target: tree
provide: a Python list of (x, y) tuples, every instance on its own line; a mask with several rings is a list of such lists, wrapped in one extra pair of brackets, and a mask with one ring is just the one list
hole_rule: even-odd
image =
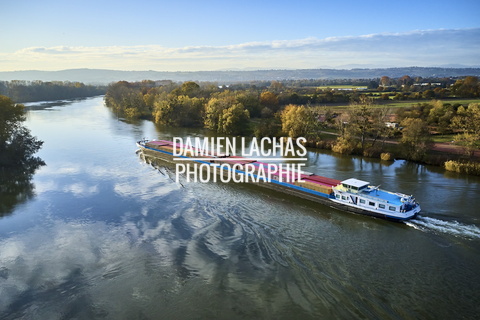
[(201, 126), (203, 123), (203, 98), (190, 97), (185, 95), (176, 96), (174, 95), (170, 95), (165, 99), (159, 99), (155, 101), (153, 114), (155, 122), (165, 125), (187, 127), (192, 127)]
[(380, 80), (381, 87), (382, 86), (386, 87), (389, 86), (391, 83), (391, 79), (387, 76), (382, 76)]
[(480, 104), (476, 103), (470, 103), (467, 108), (460, 106), (457, 111), (457, 115), (452, 118), (452, 127), (456, 129), (461, 130), (465, 132), (476, 134), (480, 134)]
[(356, 146), (356, 141), (348, 134), (346, 134), (346, 135), (338, 137), (335, 143), (332, 147), (332, 151), (343, 154), (351, 154), (354, 150)]
[(209, 129), (222, 133), (231, 134), (239, 134), (248, 131), (248, 125), (250, 117), (250, 114), (243, 104), (238, 101), (236, 93), (226, 90), (226, 91), (213, 94), (205, 107), (204, 122), (204, 126)]
[(250, 115), (250, 117), (254, 118), (262, 116), (261, 115), (261, 113), (262, 107), (260, 103), (258, 93), (251, 91), (246, 91), (240, 93), (236, 95), (236, 100), (240, 103), (249, 111)]
[(382, 150), (386, 139), (391, 137), (395, 134), (395, 129), (389, 127), (388, 128), (386, 124), (389, 114), (391, 114), (391, 110), (385, 106), (381, 108), (377, 108), (373, 109), (371, 119), (371, 134), (373, 138), (372, 141), (371, 146), (373, 149), (375, 142), (380, 138), (382, 143), (379, 149)]
[(435, 92), (433, 90), (429, 89), (427, 90), (422, 93), (422, 97), (426, 99), (431, 99), (435, 97)]
[(248, 124), (250, 116), (249, 111), (245, 109), (243, 105), (239, 103), (237, 103), (227, 109), (223, 109), (222, 114), (219, 120), (218, 127), (218, 133), (224, 133), (230, 135), (241, 135), (247, 133), (248, 129)]
[(428, 149), (430, 149), (433, 144), (430, 134), (425, 122), (423, 120), (416, 118), (406, 118), (400, 123), (403, 128), (402, 133), (402, 137), (400, 141), (400, 145), (403, 149), (407, 158), (412, 160), (419, 161), (423, 160), (425, 156)]
[(438, 100), (433, 100), (431, 103), (432, 107), (429, 112), (427, 120), (428, 124), (432, 125), (437, 127), (437, 131), (443, 134), (448, 132), (450, 129), (450, 123), (454, 115), (454, 111), (451, 105), (445, 105), (442, 101)]
[(269, 91), (265, 91), (260, 94), (260, 102), (262, 106), (270, 108), (272, 111), (276, 112), (278, 109), (278, 105), (279, 103), (277, 95)]
[[(343, 117), (341, 125), (342, 125), (343, 135), (347, 135), (351, 139), (360, 138), (359, 148), (361, 152), (364, 152), (367, 147), (372, 148), (379, 137), (380, 138), (386, 138), (389, 133), (389, 128), (386, 128), (385, 123), (388, 112), (388, 108), (373, 108), (373, 99), (363, 95), (359, 96), (359, 102), (352, 103), (349, 110), (346, 113), (345, 117)], [(368, 137), (372, 137), (373, 139), (368, 140)], [(368, 146), (367, 142), (370, 142)]]
[(127, 118), (133, 119), (143, 117), (147, 117), (151, 116), (151, 111), (146, 104), (141, 93), (137, 91), (133, 90), (128, 93), (129, 94), (124, 95), (121, 104), (123, 111), (123, 115)]
[(24, 81), (14, 80), (9, 82), (4, 82), (0, 87), (0, 93), (10, 97), (14, 101), (24, 102), (48, 100), (54, 100), (76, 98), (104, 94), (106, 87), (102, 86), (85, 85), (85, 84), (79, 82), (59, 81), (44, 82), (39, 80), (31, 81)]
[(278, 112), (275, 117), (265, 118), (261, 119), (257, 124), (255, 127), (254, 134), (257, 138), (270, 137), (276, 137), (281, 135), (281, 122)]
[(451, 127), (455, 130), (461, 131), (454, 139), (455, 142), (465, 148), (465, 153), (470, 156), (473, 156), (474, 152), (480, 148), (480, 105), (477, 103), (470, 103), (467, 108), (460, 106), (457, 111), (457, 115), (452, 118), (451, 123)]
[(386, 127), (385, 122), (388, 112), (388, 108), (373, 108), (373, 101), (371, 98), (361, 95), (358, 102), (352, 103), (349, 110), (341, 116), (336, 118), (337, 126), (340, 132), (340, 136), (337, 140), (333, 148), (334, 152), (346, 153), (350, 153), (357, 149), (362, 153), (371, 157), (375, 143), (379, 138), (383, 138), (383, 142), (390, 135), (391, 129)]
[(273, 91), (271, 92), (279, 93), (285, 89), (284, 85), (281, 82), (277, 81), (272, 81), (269, 87), (269, 90)]
[(480, 138), (478, 134), (468, 133), (469, 132), (465, 132), (459, 134), (454, 137), (454, 142), (459, 145), (463, 147), (464, 149), (465, 154), (473, 158), (475, 151), (480, 149)]
[(406, 75), (399, 79), (399, 84), (403, 85), (404, 87), (408, 87), (412, 85), (414, 82), (414, 81), (410, 76)]
[(377, 80), (370, 80), (368, 84), (367, 89), (374, 89), (378, 88), (379, 84), (379, 81)]
[(221, 98), (213, 97), (208, 102), (205, 108), (204, 125), (207, 128), (218, 132), (220, 118), (223, 114), (223, 110), (229, 107), (234, 100), (229, 101), (225, 98)]
[(347, 130), (349, 130), (352, 136), (360, 136), (360, 147), (363, 152), (365, 145), (366, 139), (369, 132), (371, 131), (372, 127), (370, 120), (372, 113), (371, 107), (373, 103), (373, 100), (366, 97), (362, 96), (359, 103), (354, 103), (348, 113), (348, 123)]
[(151, 90), (150, 91), (143, 95), (143, 99), (145, 104), (148, 108), (153, 108), (153, 107), (155, 100), (156, 95), (154, 94), (156, 93)]
[(180, 88), (180, 91), (182, 95), (186, 95), (190, 97), (194, 97), (195, 96), (199, 93), (200, 89), (200, 86), (196, 83), (192, 81), (186, 81), (188, 82), (184, 82)]
[(452, 87), (452, 93), (460, 97), (479, 97), (480, 95), (480, 83), (478, 77), (470, 76), (465, 77), (465, 79), (458, 79)]
[(119, 81), (109, 86), (104, 99), (107, 107), (112, 108), (115, 113), (120, 116), (124, 116), (128, 118), (137, 118), (142, 117), (146, 118), (151, 116), (151, 111), (138, 87), (134, 84), (124, 81)]
[(43, 142), (31, 136), (30, 131), (21, 124), (25, 121), (25, 113), (23, 105), (14, 103), (11, 99), (5, 96), (0, 96), (0, 167), (23, 167), (27, 168), (37, 167), (43, 164), (42, 159), (33, 156), (41, 147)]
[(275, 114), (270, 108), (266, 107), (264, 107), (261, 111), (261, 115), (260, 113), (261, 118), (273, 118)]
[(318, 118), (316, 114), (311, 107), (309, 108), (302, 105), (300, 106), (290, 104), (282, 111), (281, 115), (282, 131), (290, 137), (297, 138), (297, 137), (316, 138), (318, 130), (319, 123)]

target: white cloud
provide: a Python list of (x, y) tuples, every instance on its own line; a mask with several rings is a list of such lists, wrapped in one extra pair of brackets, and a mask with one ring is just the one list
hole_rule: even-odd
[(320, 39), (312, 38), (243, 43), (224, 46), (190, 46), (179, 48), (168, 48), (157, 45), (131, 46), (77, 47), (58, 46), (54, 47), (35, 47), (27, 48), (11, 53), (0, 53), (0, 70), (20, 70), (31, 69), (54, 70), (73, 68), (98, 68), (128, 70), (189, 71), (204, 70), (213, 70), (225, 68), (246, 68), (250, 67), (269, 68), (314, 68), (321, 65), (335, 67), (347, 64), (367, 64), (379, 66), (429, 66), (451, 64), (480, 65), (480, 28), (473, 29), (419, 30), (402, 33), (382, 33), (359, 36), (335, 37)]
[[(0, 260), (2, 264), (0, 268), (6, 276), (0, 278), (0, 312), (4, 311), (26, 292), (46, 292), (55, 287), (57, 293), (72, 278), (77, 270), (81, 270), (82, 274), (97, 277), (92, 279), (85, 279), (86, 283), (78, 283), (80, 290), (88, 290), (88, 281), (100, 281), (104, 278), (108, 278), (112, 274), (116, 276), (126, 273), (118, 271), (120, 262), (130, 259), (135, 259), (139, 254), (138, 250), (131, 246), (130, 240), (125, 230), (111, 227), (101, 222), (86, 224), (71, 222), (53, 221), (49, 227), (39, 226), (32, 228), (21, 234), (0, 241)], [(36, 309), (42, 309), (41, 314), (49, 311), (44, 309), (47, 304), (42, 299), (38, 299), (32, 303), (36, 307), (25, 310), (27, 319), (30, 312), (37, 312)], [(65, 309), (65, 302), (60, 302), (56, 307)], [(68, 290), (74, 290), (74, 286)]]

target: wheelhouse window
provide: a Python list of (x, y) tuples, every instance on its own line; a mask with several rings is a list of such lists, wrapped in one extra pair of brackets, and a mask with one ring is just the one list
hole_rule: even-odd
[(342, 196), (342, 200), (347, 200), (346, 196)]
[(336, 194), (336, 198), (339, 199), (340, 199), (340, 195), (338, 194)]
[(365, 200), (364, 199), (360, 199), (360, 203), (365, 204)]
[(375, 206), (375, 202), (371, 202), (370, 200), (369, 205), (371, 206)]
[(360, 190), (359, 189), (359, 187), (351, 185), (346, 184), (342, 184), (342, 185), (344, 188), (356, 191)]
[(385, 209), (385, 205), (383, 204), (379, 204), (379, 208), (384, 209)]
[(389, 210), (394, 211), (396, 211), (396, 207), (392, 206), (389, 206)]

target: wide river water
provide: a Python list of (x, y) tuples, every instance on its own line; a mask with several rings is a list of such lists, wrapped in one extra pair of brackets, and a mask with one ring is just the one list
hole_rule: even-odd
[(144, 137), (153, 139), (209, 135), (204, 130), (160, 128), (149, 121), (125, 122), (104, 106), (102, 96), (88, 99), (50, 104), (30, 104), (26, 124), (33, 134), (46, 143), (38, 154), (46, 163), (34, 175), (29, 186), (14, 188), (18, 193), (0, 215), (0, 319), (477, 319), (480, 314), (480, 178), (445, 172), (441, 169), (402, 161), (387, 162), (309, 150), (305, 170), (337, 179), (358, 178), (388, 190), (414, 194), (423, 209), (419, 217), (407, 223), (397, 223), (344, 212), (319, 204), (247, 184), (175, 182), (175, 166), (170, 163), (145, 161), (137, 152), (136, 141)]

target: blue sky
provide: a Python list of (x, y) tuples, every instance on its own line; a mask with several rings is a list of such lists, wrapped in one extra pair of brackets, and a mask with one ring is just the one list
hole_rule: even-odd
[(192, 70), (306, 68), (328, 67), (345, 69), (354, 66), (379, 67), (464, 65), (480, 66), (480, 1), (408, 1), (393, 2), (371, 1), (269, 1), (210, 1), (206, 0), (144, 1), (101, 1), (18, 0), (0, 3), (0, 26), (2, 42), (0, 49), (0, 71), (25, 70), (58, 70), (70, 68), (97, 68), (129, 70), (187, 71)]

